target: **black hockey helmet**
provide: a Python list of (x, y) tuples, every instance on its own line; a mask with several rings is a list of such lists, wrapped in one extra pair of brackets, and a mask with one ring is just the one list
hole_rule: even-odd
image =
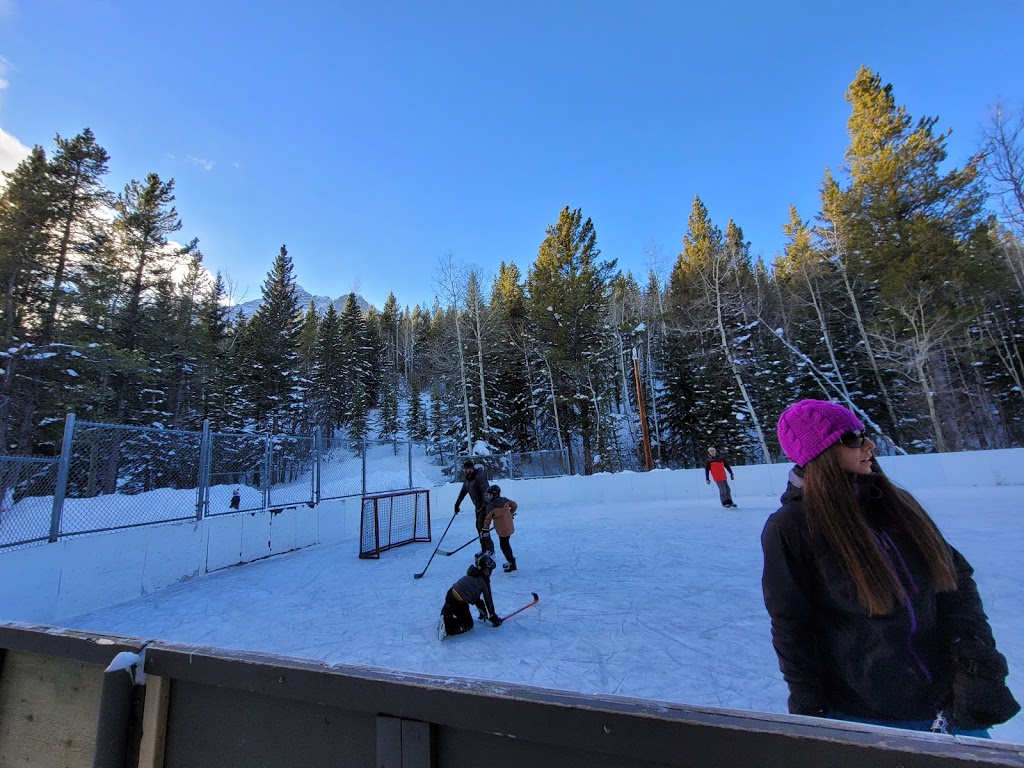
[(501, 490), (499, 486), (495, 484), (491, 484), (486, 490), (485, 493), (485, 497), (489, 500), (497, 498), (501, 495)]
[(478, 569), (487, 573), (491, 572), (496, 568), (496, 564), (493, 558), (486, 552), (480, 552), (475, 557), (475, 565)]

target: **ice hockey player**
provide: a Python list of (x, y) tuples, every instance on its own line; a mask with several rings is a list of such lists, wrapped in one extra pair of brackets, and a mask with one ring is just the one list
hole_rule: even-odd
[(515, 532), (513, 518), (518, 507), (517, 503), (502, 496), (500, 487), (496, 485), (490, 485), (485, 493), (486, 503), (486, 514), (481, 531), (481, 539), (485, 536), (492, 523), (499, 539), (499, 546), (507, 561), (503, 566), (505, 574), (517, 571), (516, 561), (510, 543), (510, 537)]
[[(483, 525), (486, 504), (485, 493), (489, 485), (487, 477), (483, 470), (476, 467), (471, 459), (467, 459), (463, 465), (463, 485), (455, 502), (454, 509), (456, 515), (460, 510), (461, 503), (468, 493), (475, 508), (475, 523), (477, 532), (487, 527)], [(481, 546), (483, 551), (493, 555), (495, 549), (493, 541), (489, 534), (481, 537)]]
[(461, 578), (447, 591), (444, 604), (441, 611), (442, 622), (439, 628), (439, 635), (442, 639), (448, 636), (462, 634), (473, 628), (474, 624), (470, 611), (471, 604), (478, 609), (480, 621), (489, 621), (493, 627), (499, 627), (502, 623), (494, 608), (489, 578), (495, 567), (495, 562), (491, 556), (485, 553), (479, 553), (465, 575)]
[(239, 488), (235, 488), (232, 495), (229, 505), (231, 509), (236, 510), (240, 509), (240, 492)]
[(710, 446), (707, 450), (707, 456), (705, 467), (706, 482), (709, 486), (713, 478), (719, 489), (721, 505), (725, 508), (738, 508), (731, 498), (731, 490), (726, 479), (726, 471), (731, 479), (735, 479), (733, 471), (727, 460), (718, 455), (717, 449)]

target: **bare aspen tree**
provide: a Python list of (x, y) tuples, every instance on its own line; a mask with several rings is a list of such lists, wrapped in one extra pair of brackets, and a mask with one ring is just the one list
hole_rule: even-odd
[(485, 327), (486, 319), (486, 310), (481, 297), (479, 277), (476, 269), (471, 269), (468, 274), (466, 285), (466, 312), (470, 328), (470, 334), (476, 350), (475, 360), (480, 398), (483, 435), (490, 441), (490, 429), (488, 415), (484, 358), (484, 351), (487, 344), (487, 335)]
[(462, 336), (461, 308), (464, 304), (466, 293), (466, 279), (464, 269), (455, 263), (453, 254), (449, 251), (439, 257), (435, 278), (435, 287), (441, 299), (452, 312), (455, 336), (460, 385), (461, 397), (463, 407), (467, 454), (472, 454), (474, 445), (468, 391), (467, 364)]
[(902, 300), (891, 302), (888, 309), (894, 315), (886, 333), (872, 333), (879, 356), (892, 361), (901, 366), (908, 377), (920, 387), (933, 428), (936, 452), (947, 452), (949, 443), (936, 401), (938, 368), (933, 360), (950, 341), (958, 326), (948, 309), (943, 308), (930, 288), (923, 286), (907, 286)]

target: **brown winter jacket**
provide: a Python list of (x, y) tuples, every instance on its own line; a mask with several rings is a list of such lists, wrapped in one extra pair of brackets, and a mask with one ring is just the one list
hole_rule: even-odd
[(484, 529), (488, 528), (493, 521), (494, 529), (499, 537), (510, 537), (514, 532), (513, 514), (518, 508), (517, 503), (503, 497), (499, 497), (488, 502), (487, 507), (487, 514), (483, 525)]

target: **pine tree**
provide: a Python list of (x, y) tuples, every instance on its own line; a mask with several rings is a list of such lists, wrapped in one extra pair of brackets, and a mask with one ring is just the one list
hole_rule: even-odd
[(314, 419), (328, 437), (333, 437), (344, 422), (349, 384), (347, 363), (344, 356), (339, 316), (331, 303), (320, 322), (314, 348), (313, 383), (313, 399), (311, 404), (314, 411)]
[(610, 348), (605, 325), (608, 284), (615, 268), (615, 262), (597, 261), (601, 251), (597, 248), (595, 229), (590, 219), (583, 220), (581, 210), (564, 207), (560, 213), (557, 223), (547, 228), (547, 236), (540, 247), (537, 258), (527, 277), (528, 309), (534, 333), (548, 364), (549, 378), (560, 417), (560, 427), (566, 436), (578, 435), (583, 455), (582, 471), (587, 474), (593, 473), (601, 426), (599, 409), (595, 401), (608, 384), (611, 369), (605, 356)]
[(300, 376), (297, 346), (302, 320), (298, 305), (292, 262), (283, 244), (262, 287), (262, 302), (246, 326), (244, 333), (244, 397), (252, 411), (249, 422), (257, 429), (278, 433), (292, 430), (294, 423), (294, 382)]
[(490, 309), (495, 326), (493, 335), (491, 372), (488, 376), (491, 390), (491, 427), (495, 443), (506, 450), (524, 452), (541, 447), (538, 437), (537, 408), (532, 395), (534, 388), (530, 382), (539, 376), (539, 363), (526, 335), (527, 315), (525, 293), (518, 266), (501, 262), (491, 292)]
[[(972, 159), (961, 169), (943, 170), (949, 133), (934, 134), (937, 116), (914, 121), (894, 100), (891, 84), (883, 86), (879, 76), (863, 66), (846, 93), (852, 110), (847, 126), (851, 139), (846, 154), (851, 186), (842, 195), (842, 210), (849, 230), (849, 256), (873, 290), (868, 296), (868, 325), (875, 323), (876, 356), (882, 356), (901, 369), (908, 404), (916, 400), (927, 414), (930, 430), (913, 429), (916, 445), (941, 450), (958, 445), (959, 407), (949, 385), (948, 346), (977, 315), (977, 307), (963, 302), (974, 266), (967, 252), (974, 233), (980, 228), (983, 193), (978, 180), (978, 159)], [(910, 423), (920, 423), (918, 412), (901, 419), (896, 426), (905, 431)], [(892, 410), (900, 406), (890, 397)]]
[(204, 420), (209, 419), (215, 428), (225, 429), (229, 424), (227, 405), (229, 392), (237, 380), (237, 372), (232, 364), (233, 350), (233, 335), (227, 318), (228, 312), (225, 304), (226, 292), (222, 274), (218, 272), (202, 297), (197, 322), (197, 377), (198, 381), (199, 417)]
[(666, 369), (666, 390), (661, 408), (675, 459), (686, 464), (700, 464), (707, 446), (725, 447), (732, 455), (763, 459), (769, 451), (748, 383), (754, 372), (744, 369), (742, 344), (746, 342), (741, 304), (743, 277), (735, 274), (744, 257), (735, 252), (742, 249), (742, 236), (736, 227), (728, 241), (712, 222), (702, 201), (697, 196), (692, 207), (683, 249), (676, 261), (667, 290), (673, 337)]
[(97, 144), (91, 129), (85, 128), (82, 132), (68, 140), (56, 135), (56, 149), (48, 166), (52, 211), (53, 260), (47, 271), (52, 276), (50, 293), (42, 319), (40, 334), (41, 343), (48, 343), (53, 339), (59, 310), (68, 293), (65, 288), (73, 252), (81, 248), (101, 225), (102, 209), (111, 204), (111, 195), (103, 183), (109, 157), (105, 149)]
[(339, 318), (340, 333), (344, 363), (344, 378), (348, 391), (346, 400), (345, 421), (351, 439), (361, 439), (366, 437), (368, 429), (367, 425), (368, 413), (371, 406), (369, 389), (372, 378), (372, 368), (369, 332), (366, 322), (356, 302), (355, 293), (349, 293)]
[(409, 381), (409, 405), (406, 418), (405, 427), (407, 433), (412, 440), (419, 442), (425, 442), (429, 436), (426, 415), (423, 409), (421, 391), (418, 381), (418, 377), (414, 376)]
[(386, 363), (381, 385), (378, 437), (382, 440), (391, 441), (396, 439), (399, 427), (398, 418), (398, 391), (396, 375), (390, 363)]
[(50, 367), (30, 338), (37, 324), (33, 314), (47, 292), (43, 277), (47, 254), (47, 228), (52, 219), (45, 152), (38, 145), (12, 172), (3, 174), (7, 183), (0, 197), (0, 321), (4, 338), (0, 385), (0, 453), (25, 452), (29, 447), (34, 429), (42, 384)]

